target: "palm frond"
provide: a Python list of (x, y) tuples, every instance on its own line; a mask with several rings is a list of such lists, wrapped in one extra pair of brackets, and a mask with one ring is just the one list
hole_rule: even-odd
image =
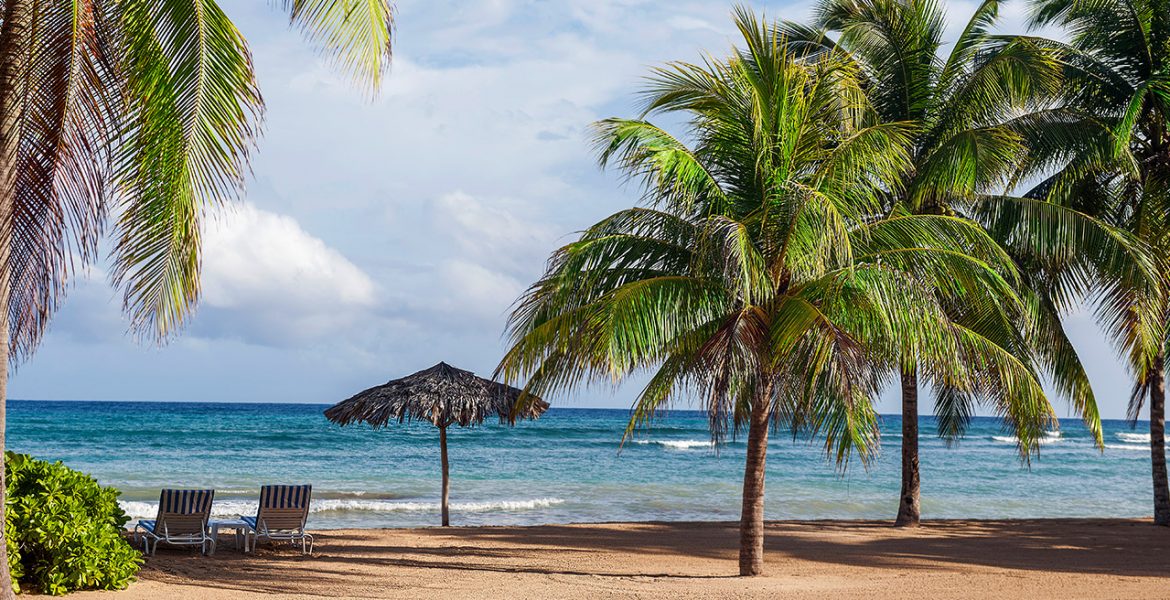
[(126, 34), (122, 60), (126, 63), (128, 113), (120, 134), (126, 141), (116, 157), (116, 177), (122, 194), (115, 228), (116, 242), (112, 280), (124, 291), (124, 304), (136, 331), (159, 341), (181, 326), (199, 297), (201, 215), (208, 206), (239, 195), (248, 169), (248, 158), (255, 140), (262, 107), (246, 43), (227, 17), (211, 0), (128, 1), (121, 4), (120, 23)]
[(121, 100), (109, 82), (115, 77), (113, 57), (108, 54), (101, 26), (105, 16), (91, 3), (67, 5), (37, 2), (27, 18), (38, 24), (36, 34), (30, 41), (29, 57), (17, 81), (12, 82), (19, 100), (16, 138), (15, 175), (12, 192), (12, 234), (8, 262), (10, 288), (8, 302), (12, 362), (20, 362), (35, 350), (72, 274), (79, 267), (95, 261), (109, 201), (111, 160), (108, 143), (115, 129)]
[(298, 27), (310, 41), (316, 44), (337, 66), (374, 93), (378, 90), (391, 64), (394, 21), (394, 8), (389, 0), (280, 0), (283, 10), (288, 13), (291, 23)]

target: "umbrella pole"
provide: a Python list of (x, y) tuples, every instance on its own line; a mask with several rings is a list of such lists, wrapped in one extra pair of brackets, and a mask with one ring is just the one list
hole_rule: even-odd
[(439, 428), (441, 451), (442, 485), (441, 510), (442, 526), (449, 526), (449, 511), (448, 507), (449, 495), (448, 453), (447, 448), (446, 425)]

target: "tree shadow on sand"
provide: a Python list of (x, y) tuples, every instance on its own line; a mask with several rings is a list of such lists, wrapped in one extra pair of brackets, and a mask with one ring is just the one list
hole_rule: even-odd
[[(288, 547), (262, 549), (256, 555), (242, 555), (227, 546), (211, 558), (181, 551), (160, 550), (142, 572), (143, 579), (229, 589), (306, 594), (328, 587), (333, 595), (364, 596), (375, 586), (381, 590), (418, 586), (421, 576), (433, 579), (479, 572), (595, 577), (636, 580), (729, 578), (736, 572), (737, 529), (735, 523), (642, 523), (627, 525), (562, 525), (531, 527), (487, 527), (407, 530), (387, 537), (379, 532), (319, 533), (315, 555), (307, 557)], [(966, 564), (1000, 569), (1167, 577), (1170, 552), (1170, 530), (1133, 520), (1062, 520), (1010, 521), (932, 521), (917, 529), (895, 529), (885, 522), (769, 522), (766, 541), (769, 569), (781, 570), (786, 560), (895, 570), (943, 570)], [(676, 557), (669, 570), (660, 570), (663, 563), (638, 560), (649, 555)]]

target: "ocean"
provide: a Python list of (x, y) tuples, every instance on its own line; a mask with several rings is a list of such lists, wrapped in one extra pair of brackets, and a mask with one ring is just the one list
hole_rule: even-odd
[[(161, 487), (216, 488), (214, 514), (223, 517), (254, 513), (260, 485), (267, 483), (311, 483), (314, 487), (310, 529), (437, 526), (440, 473), (437, 429), (425, 423), (374, 430), (366, 426), (338, 427), (321, 415), (327, 405), (12, 401), (8, 405), (8, 448), (43, 459), (60, 461), (122, 491), (121, 503), (132, 518), (154, 517)], [(672, 411), (622, 449), (618, 446), (629, 415), (625, 410), (553, 408), (540, 420), (508, 427), (492, 422), (476, 429), (452, 429), (449, 434), (452, 525), (501, 525), (617, 521), (738, 520), (744, 455), (743, 439), (712, 447), (702, 412)], [(1105, 422), (1105, 452), (1096, 450), (1086, 429), (1076, 420), (1062, 420), (1060, 431), (1050, 433), (1029, 468), (1018, 459), (1014, 440), (995, 418), (976, 418), (966, 438), (950, 449), (934, 435), (934, 420), (924, 417), (921, 426), (922, 501), (924, 518), (1140, 517), (1151, 515), (1148, 432), (1143, 423), (1133, 430), (1123, 421)], [(896, 515), (900, 469), (900, 418), (888, 415), (882, 419), (883, 450), (867, 469), (855, 459), (843, 473), (826, 457), (821, 441), (774, 434), (769, 446), (766, 510), (767, 519), (891, 519)]]

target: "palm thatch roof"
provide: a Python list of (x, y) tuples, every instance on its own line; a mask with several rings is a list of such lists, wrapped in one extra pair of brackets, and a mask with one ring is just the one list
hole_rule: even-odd
[(343, 425), (358, 422), (365, 422), (375, 427), (384, 427), (392, 421), (403, 422), (415, 420), (428, 421), (441, 428), (454, 423), (464, 427), (481, 424), (488, 417), (497, 416), (501, 422), (512, 422), (516, 419), (536, 419), (548, 409), (548, 403), (530, 395), (526, 396), (517, 413), (512, 414), (523, 392), (517, 388), (479, 377), (470, 371), (462, 370), (441, 362), (435, 366), (366, 390), (327, 409), (324, 414), (330, 421)]

